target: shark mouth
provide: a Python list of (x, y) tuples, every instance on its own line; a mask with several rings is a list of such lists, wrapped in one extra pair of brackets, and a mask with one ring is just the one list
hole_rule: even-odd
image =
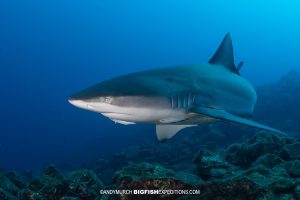
[(101, 114), (111, 119), (116, 119), (126, 117), (133, 116), (132, 114), (126, 113), (111, 112), (102, 112)]

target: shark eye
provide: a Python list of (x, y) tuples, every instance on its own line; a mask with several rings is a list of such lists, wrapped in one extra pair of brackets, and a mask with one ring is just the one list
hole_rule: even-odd
[(112, 98), (110, 97), (100, 97), (100, 102), (101, 102), (109, 104), (112, 102)]
[(112, 99), (111, 97), (106, 97), (105, 99), (105, 103), (111, 103)]

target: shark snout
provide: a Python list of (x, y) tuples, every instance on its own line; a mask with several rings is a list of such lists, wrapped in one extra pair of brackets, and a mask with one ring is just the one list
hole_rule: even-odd
[(86, 103), (85, 101), (72, 98), (69, 98), (68, 101), (69, 103), (79, 108), (85, 109), (89, 108), (88, 107), (87, 101)]
[(90, 110), (91, 108), (91, 99), (94, 97), (90, 95), (85, 91), (87, 90), (82, 90), (72, 95), (68, 98), (68, 102), (74, 106), (83, 109)]
[(115, 106), (111, 104), (112, 98), (113, 97), (94, 97), (89, 99), (81, 98), (77, 98), (79, 97), (75, 95), (68, 98), (68, 102), (74, 106), (79, 108), (96, 112), (101, 113), (113, 113), (118, 112), (118, 108)]

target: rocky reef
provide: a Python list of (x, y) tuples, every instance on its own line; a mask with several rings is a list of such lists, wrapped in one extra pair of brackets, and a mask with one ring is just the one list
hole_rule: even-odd
[[(54, 200), (81, 199), (85, 200), (96, 199), (215, 199), (300, 199), (300, 160), (300, 142), (298, 139), (272, 134), (263, 131), (258, 133), (252, 138), (242, 143), (232, 144), (225, 149), (219, 148), (214, 149), (208, 148), (202, 148), (197, 152), (192, 160), (191, 166), (184, 171), (169, 169), (159, 164), (147, 163), (148, 162), (136, 163), (128, 163), (119, 170), (115, 171), (110, 183), (105, 185), (100, 179), (101, 172), (96, 173), (92, 170), (86, 169), (79, 169), (74, 171), (62, 173), (52, 165), (41, 173), (28, 179), (15, 173), (0, 174), (0, 199), (8, 199), (35, 200), (45, 199)], [(176, 194), (168, 195), (164, 194), (150, 195), (138, 195), (134, 194), (120, 195), (116, 194), (112, 195), (99, 194), (101, 189), (133, 190), (200, 190), (202, 194), (194, 195), (184, 195)]]
[[(201, 176), (204, 170), (206, 174), (207, 185), (201, 189), (202, 195), (204, 199), (216, 198), (223, 199), (295, 199), (299, 198), (296, 187), (300, 184), (297, 175), (296, 169), (299, 161), (295, 158), (287, 157), (285, 155), (292, 153), (296, 148), (298, 141), (294, 139), (269, 134), (265, 132), (261, 132), (251, 139), (241, 144), (231, 144), (222, 154), (212, 154), (208, 157), (202, 154), (195, 159), (196, 173)], [(221, 174), (214, 171), (219, 171), (222, 169)], [(202, 169), (205, 165), (205, 170)], [(294, 148), (289, 148), (291, 146)]]
[[(26, 176), (13, 172), (0, 172), (0, 200), (106, 200), (157, 199), (192, 200), (202, 199), (206, 200), (217, 199), (233, 200), (238, 199), (256, 199), (260, 200), (271, 199), (300, 199), (300, 103), (300, 74), (294, 71), (281, 78), (279, 82), (258, 88), (259, 100), (254, 118), (287, 132), (289, 136), (278, 135), (251, 128), (235, 126), (226, 123), (222, 123), (200, 126), (196, 128), (185, 130), (173, 139), (162, 144), (152, 143), (136, 146), (132, 146), (115, 155), (110, 159), (101, 159), (84, 163), (80, 169), (67, 171), (61, 171), (52, 166), (39, 173), (32, 176)], [(200, 194), (111, 194), (102, 193), (103, 190), (165, 190), (200, 191)]]
[(1, 200), (11, 200), (15, 199), (26, 200), (54, 200), (58, 199), (65, 200), (86, 199), (84, 200), (96, 199), (99, 195), (99, 191), (106, 186), (101, 182), (96, 174), (92, 171), (84, 169), (81, 169), (63, 174), (57, 169), (53, 166), (49, 166), (43, 173), (33, 177), (29, 180), (20, 175), (11, 172), (5, 175), (1, 174), (0, 197)]

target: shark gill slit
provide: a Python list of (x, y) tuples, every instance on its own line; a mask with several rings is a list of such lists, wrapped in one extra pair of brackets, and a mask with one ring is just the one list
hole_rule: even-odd
[(190, 107), (189, 106), (189, 94), (187, 94), (186, 97), (186, 108)]
[(180, 108), (184, 108), (184, 97), (180, 95), (179, 96), (180, 104)]
[(188, 93), (188, 109), (191, 105), (191, 93)]
[(195, 101), (196, 95), (192, 93), (189, 93), (182, 95), (177, 95), (171, 96), (171, 108), (174, 109), (179, 109), (184, 108), (182, 109), (187, 109), (192, 107)]

